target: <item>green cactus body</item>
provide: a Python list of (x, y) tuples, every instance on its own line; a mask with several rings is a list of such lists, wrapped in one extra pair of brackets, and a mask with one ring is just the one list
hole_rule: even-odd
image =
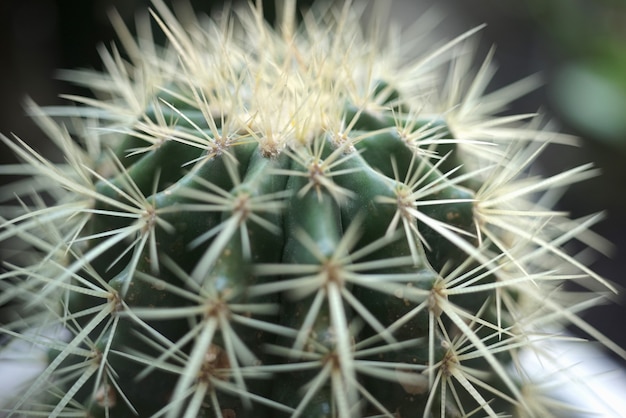
[[(507, 103), (479, 95), (488, 71), (437, 83), (447, 64), (463, 69), (467, 54), (457, 54), (473, 31), (402, 67), (402, 47), (393, 43), (385, 48), (364, 38), (349, 4), (341, 11), (319, 7), (304, 15), (302, 28), (296, 29), (294, 2), (287, 2), (278, 32), (267, 27), (258, 8), (221, 21), (197, 22), (185, 29), (159, 0), (154, 17), (169, 39), (163, 50), (145, 47), (147, 33), (136, 42), (120, 30), (129, 61), (114, 53), (105, 57), (109, 74), (84, 74), (85, 83), (110, 96), (99, 100), (75, 98), (85, 106), (64, 111), (32, 108), (38, 122), (67, 156), (65, 163), (53, 164), (26, 145), (1, 138), (25, 163), (16, 170), (33, 176), (14, 191), (20, 199), (19, 209), (8, 205), (0, 223), (0, 240), (17, 244), (15, 254), (7, 250), (2, 301), (21, 302), (20, 316), (0, 329), (14, 340), (25, 340), (47, 355), (41, 371), (6, 407), (10, 416), (159, 417), (390, 417), (559, 416), (550, 401), (526, 397), (527, 388), (539, 384), (526, 376), (517, 358), (546, 328), (570, 322), (603, 339), (574, 314), (576, 304), (560, 286), (566, 281), (608, 283), (561, 249), (568, 240), (585, 239), (591, 221), (573, 222), (534, 197), (597, 174), (587, 165), (543, 180), (525, 174), (542, 149), (545, 135), (561, 141), (568, 137), (534, 128), (524, 117), (500, 118), (493, 116)], [(66, 130), (47, 114), (77, 115), (85, 123)], [(64, 330), (57, 339), (45, 337), (47, 330)], [(107, 129), (91, 130), (94, 122)], [(469, 92), (455, 102), (458, 91)]]

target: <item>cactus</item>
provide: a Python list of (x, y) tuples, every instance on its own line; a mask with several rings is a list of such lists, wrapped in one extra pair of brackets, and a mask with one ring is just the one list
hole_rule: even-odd
[[(139, 19), (136, 40), (114, 13), (113, 20), (124, 48), (102, 53), (106, 73), (71, 71), (66, 76), (94, 91), (94, 97), (69, 97), (74, 106), (41, 108), (29, 103), (34, 119), (64, 155), (63, 162), (52, 162), (17, 137), (1, 139), (23, 162), (1, 172), (27, 176), (1, 192), (5, 203), (0, 221), (5, 257), (0, 303), (15, 303), (14, 317), (0, 328), (6, 338), (1, 361), (29, 360), (38, 364), (38, 372), (5, 407), (10, 416), (161, 417), (352, 417), (571, 416), (569, 408), (541, 392), (542, 382), (527, 374), (519, 355), (528, 349), (542, 356), (542, 342), (568, 338), (561, 327), (572, 324), (623, 356), (622, 352), (578, 315), (616, 289), (564, 248), (575, 240), (601, 252), (610, 246), (588, 229), (601, 215), (574, 220), (554, 207), (564, 186), (598, 175), (590, 164), (544, 178), (532, 168), (547, 144), (572, 144), (574, 138), (551, 131), (538, 114), (501, 116), (508, 103), (537, 85), (534, 76), (492, 93), (485, 93), (492, 71), (492, 51), (474, 74), (469, 39), (480, 27), (432, 49), (429, 41), (402, 40), (378, 30), (361, 32), (359, 5), (315, 6), (298, 21), (294, 0), (285, 3), (275, 30), (265, 22), (260, 5), (216, 18), (182, 22), (159, 0), (155, 0), (152, 18), (167, 37), (166, 46), (155, 46), (148, 21)], [(417, 55), (407, 62), (407, 49)], [(569, 282), (586, 290), (572, 291)]]

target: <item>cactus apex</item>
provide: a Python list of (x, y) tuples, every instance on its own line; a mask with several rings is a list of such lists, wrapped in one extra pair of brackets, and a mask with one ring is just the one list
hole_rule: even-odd
[[(2, 143), (23, 161), (0, 172), (29, 176), (0, 191), (0, 238), (7, 271), (0, 275), (1, 302), (18, 305), (15, 317), (0, 327), (0, 334), (13, 342), (0, 350), (0, 365), (17, 353), (15, 341), (33, 345), (40, 370), (5, 407), (10, 416), (158, 417), (456, 417), (473, 415), (554, 416), (565, 410), (547, 396), (540, 396), (519, 359), (524, 350), (537, 350), (536, 339), (566, 339), (551, 330), (572, 324), (624, 357), (626, 353), (585, 322), (578, 314), (617, 288), (564, 248), (575, 240), (603, 253), (611, 246), (589, 230), (601, 215), (574, 220), (555, 207), (561, 189), (599, 174), (588, 164), (544, 178), (531, 170), (547, 144), (572, 145), (572, 137), (551, 131), (538, 114), (501, 116), (506, 104), (538, 84), (534, 76), (492, 93), (484, 93), (493, 73), (493, 49), (475, 72), (469, 39), (482, 25), (434, 48), (431, 42), (404, 40), (381, 31), (382, 24), (371, 23), (372, 33), (362, 30), (363, 10), (348, 0), (339, 8), (323, 2), (300, 14), (294, 0), (284, 2), (275, 27), (264, 20), (261, 3), (225, 12), (220, 19), (200, 19), (190, 12), (176, 17), (161, 0), (154, 0), (150, 15), (167, 38), (166, 45), (156, 46), (146, 24), (134, 39), (116, 14), (111, 15), (124, 50), (101, 51), (106, 72), (78, 71), (67, 73), (97, 97), (66, 96), (74, 105), (44, 109), (30, 103), (32, 117), (64, 154), (65, 160), (55, 163), (20, 139), (0, 136)], [(591, 290), (575, 293), (565, 289), (570, 282)], [(416, 54), (406, 59), (407, 46)]]

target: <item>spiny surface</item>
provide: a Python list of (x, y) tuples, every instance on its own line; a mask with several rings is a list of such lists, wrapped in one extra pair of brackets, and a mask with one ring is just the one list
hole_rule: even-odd
[[(14, 320), (0, 329), (13, 340), (2, 352), (3, 362), (16, 359), (24, 341), (44, 353), (39, 372), (7, 406), (12, 416), (358, 417), (558, 416), (572, 411), (541, 393), (518, 359), (521, 350), (541, 350), (538, 341), (558, 337), (553, 330), (570, 322), (619, 352), (577, 315), (614, 288), (563, 247), (575, 239), (601, 252), (610, 247), (588, 229), (600, 216), (575, 221), (553, 208), (563, 187), (597, 174), (588, 164), (544, 179), (532, 172), (532, 165), (549, 142), (573, 142), (566, 136), (547, 131), (536, 114), (500, 116), (507, 104), (536, 85), (533, 77), (485, 95), (492, 72), (492, 52), (472, 77), (469, 38), (479, 27), (433, 49), (427, 33), (407, 39), (379, 31), (382, 22), (370, 22), (368, 31), (360, 31), (363, 10), (347, 1), (341, 8), (319, 4), (298, 20), (294, 1), (286, 1), (275, 30), (264, 21), (260, 6), (224, 14), (222, 19), (197, 18), (188, 10), (181, 23), (161, 1), (155, 0), (151, 18), (168, 39), (166, 46), (155, 46), (148, 17), (138, 18), (136, 39), (113, 14), (123, 50), (101, 51), (106, 72), (70, 71), (66, 77), (93, 90), (94, 97), (67, 96), (79, 106), (43, 109), (30, 105), (35, 119), (66, 158), (54, 164), (18, 138), (1, 140), (24, 161), (1, 172), (28, 176), (0, 195), (4, 202), (0, 234), (7, 254), (0, 301), (20, 304)], [(585, 286), (591, 291), (565, 292), (566, 281)]]

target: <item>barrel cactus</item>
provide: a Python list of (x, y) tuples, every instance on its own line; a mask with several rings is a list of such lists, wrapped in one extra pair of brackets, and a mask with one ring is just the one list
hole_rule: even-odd
[(541, 381), (526, 372), (519, 354), (527, 350), (543, 356), (542, 341), (566, 338), (561, 329), (572, 324), (619, 352), (577, 314), (615, 288), (564, 248), (575, 240), (602, 252), (609, 246), (588, 229), (600, 215), (573, 220), (553, 207), (564, 187), (598, 174), (589, 164), (542, 178), (533, 164), (548, 144), (571, 144), (573, 138), (550, 131), (538, 114), (502, 116), (508, 103), (537, 85), (534, 76), (492, 93), (485, 93), (493, 70), (491, 53), (473, 73), (471, 37), (480, 27), (440, 45), (423, 37), (402, 38), (374, 23), (362, 31), (362, 6), (348, 3), (339, 7), (319, 4), (300, 16), (293, 0), (284, 3), (276, 25), (268, 25), (258, 5), (213, 19), (173, 14), (161, 0), (154, 0), (150, 18), (167, 37), (166, 45), (156, 46), (147, 18), (138, 20), (138, 37), (132, 36), (119, 17), (112, 15), (123, 47), (101, 52), (106, 72), (70, 71), (67, 77), (93, 91), (93, 97), (68, 97), (72, 106), (40, 108), (31, 103), (28, 110), (65, 159), (54, 163), (17, 137), (1, 139), (23, 162), (1, 170), (24, 178), (2, 190), (1, 239), (5, 256), (0, 302), (12, 304), (14, 315), (0, 330), (5, 335), (2, 362), (29, 361), (38, 364), (37, 372), (4, 407), (9, 416), (160, 417), (360, 417), (571, 416), (567, 407), (543, 393)]

